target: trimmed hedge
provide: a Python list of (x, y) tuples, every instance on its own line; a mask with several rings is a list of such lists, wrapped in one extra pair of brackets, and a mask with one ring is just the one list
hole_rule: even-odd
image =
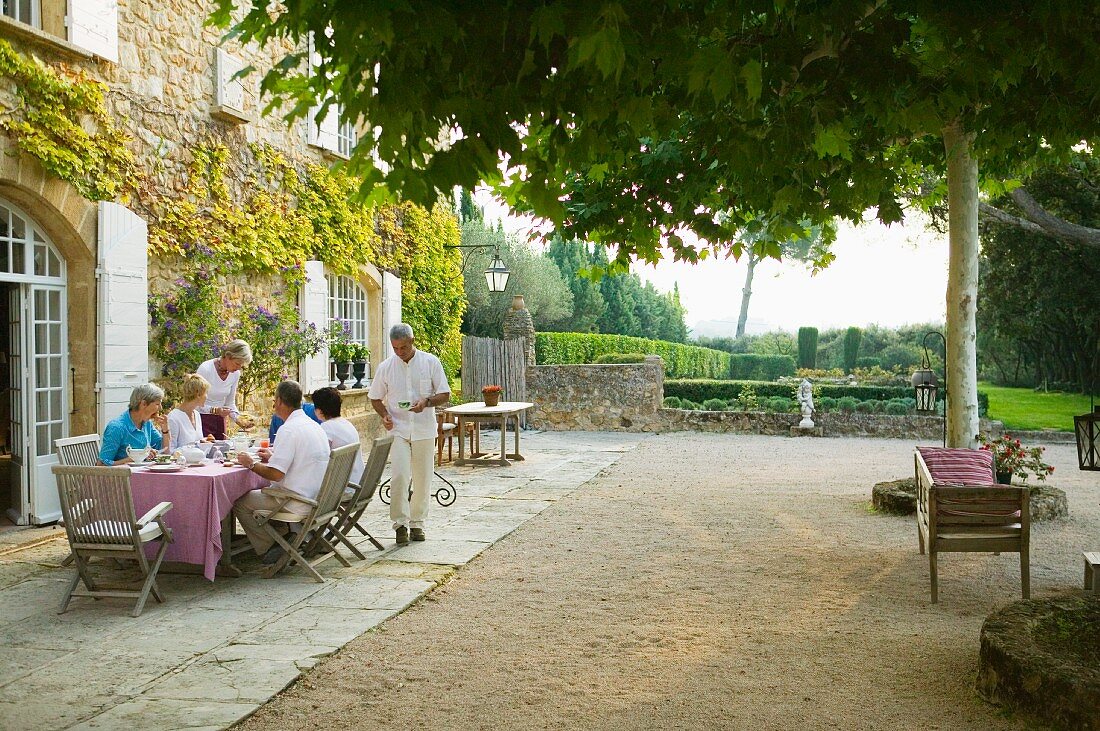
[(641, 353), (607, 353), (596, 358), (594, 364), (634, 364), (644, 362), (646, 355)]
[[(725, 380), (682, 379), (664, 381), (665, 397), (672, 396), (699, 402), (714, 398), (728, 400), (739, 398), (742, 389), (749, 385), (761, 400), (773, 397), (793, 398), (794, 385), (776, 383), (739, 380)], [(848, 396), (854, 401), (845, 403), (852, 405), (861, 401), (888, 401), (892, 399), (912, 399), (913, 389), (906, 386), (856, 386), (825, 384), (814, 384), (815, 398), (839, 399)], [(978, 391), (979, 415), (986, 416), (988, 409), (988, 394)]]
[(773, 381), (782, 376), (794, 376), (796, 371), (793, 357), (786, 355), (734, 354), (730, 356), (730, 365), (729, 378), (736, 380), (765, 381)]
[(541, 365), (580, 364), (591, 364), (602, 354), (641, 353), (658, 355), (663, 359), (666, 378), (726, 378), (730, 370), (730, 354), (722, 351), (662, 341), (618, 335), (581, 333), (538, 332), (535, 337), (536, 362)]

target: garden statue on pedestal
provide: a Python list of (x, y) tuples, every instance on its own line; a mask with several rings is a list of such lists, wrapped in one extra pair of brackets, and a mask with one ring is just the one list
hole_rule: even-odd
[(814, 428), (815, 424), (812, 418), (814, 407), (812, 395), (812, 385), (810, 381), (804, 378), (799, 386), (798, 397), (802, 419), (799, 424), (799, 428), (808, 429)]

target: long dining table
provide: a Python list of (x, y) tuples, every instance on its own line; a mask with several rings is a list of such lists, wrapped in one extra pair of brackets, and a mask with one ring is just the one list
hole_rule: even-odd
[(135, 467), (130, 480), (136, 514), (141, 515), (160, 502), (169, 500), (174, 506), (164, 517), (174, 536), (165, 555), (165, 561), (200, 566), (204, 577), (212, 581), (216, 575), (240, 576), (240, 572), (232, 563), (229, 542), (233, 534), (232, 508), (236, 500), (250, 491), (266, 486), (270, 483), (244, 467), (226, 467), (220, 462), (206, 460), (200, 465), (195, 465), (169, 472), (148, 466)]

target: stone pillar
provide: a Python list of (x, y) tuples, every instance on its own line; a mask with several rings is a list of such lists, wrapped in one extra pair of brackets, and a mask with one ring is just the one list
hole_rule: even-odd
[(529, 368), (535, 365), (535, 331), (531, 314), (526, 308), (523, 295), (514, 295), (511, 308), (504, 319), (503, 332), (505, 339), (523, 338), (525, 342), (526, 364)]

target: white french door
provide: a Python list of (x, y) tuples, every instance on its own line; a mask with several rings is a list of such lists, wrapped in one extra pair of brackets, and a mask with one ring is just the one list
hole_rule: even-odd
[(26, 296), (25, 362), (28, 375), (25, 402), (26, 432), (34, 443), (27, 458), (31, 519), (36, 525), (60, 519), (59, 498), (51, 466), (58, 463), (53, 442), (68, 435), (68, 374), (65, 287), (54, 285), (29, 284), (22, 287)]

